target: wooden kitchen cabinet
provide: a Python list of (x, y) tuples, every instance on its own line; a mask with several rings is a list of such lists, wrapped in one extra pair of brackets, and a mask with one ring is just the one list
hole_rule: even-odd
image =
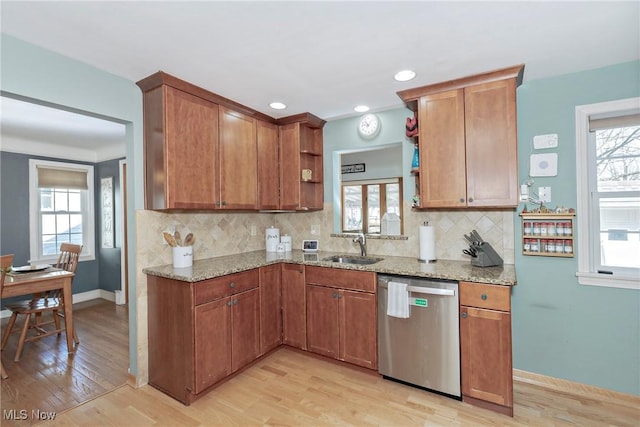
[(307, 300), (307, 347), (309, 351), (372, 369), (377, 369), (377, 332), (375, 282), (375, 273), (310, 266), (306, 266), (305, 276)]
[(282, 266), (281, 278), (282, 282), (282, 343), (288, 345), (301, 349), (307, 349), (306, 313), (305, 272), (305, 267), (301, 265), (283, 263)]
[(220, 189), (219, 208), (225, 209), (248, 210), (256, 210), (258, 201), (258, 152), (256, 128), (256, 119), (247, 115), (222, 106), (219, 107), (219, 153)]
[(198, 282), (185, 282), (151, 275), (147, 275), (148, 307), (149, 366), (149, 384), (168, 394), (187, 405), (220, 381), (255, 360), (260, 354), (260, 311), (259, 270), (256, 269)]
[(277, 125), (263, 121), (257, 120), (257, 127), (258, 170), (258, 209), (265, 210), (275, 210), (280, 209), (280, 168), (279, 157), (280, 155), (279, 130)]
[(420, 164), (416, 176), (416, 187), (419, 198), (418, 208), (501, 207), (516, 207), (518, 203), (516, 103), (516, 88), (521, 82), (524, 65), (513, 67), (436, 84), (402, 91), (397, 93), (411, 109), (417, 112), (419, 132), (418, 139)]
[(281, 276), (282, 268), (280, 264), (274, 264), (260, 268), (260, 317), (261, 345), (260, 354), (264, 354), (274, 348), (278, 347), (282, 342), (282, 315), (281, 292)]
[(464, 282), (460, 282), (460, 333), (462, 393), (464, 401), (479, 406), (513, 416), (513, 383), (511, 338), (510, 287), (506, 286)]
[(167, 85), (161, 85), (144, 93), (144, 120), (145, 188), (145, 209), (210, 209), (214, 207), (218, 196), (218, 105)]
[(323, 128), (325, 121), (307, 113), (303, 115), (293, 116), (279, 120), (280, 128), (280, 208), (284, 210), (300, 210), (307, 211), (323, 209), (324, 194), (323, 179)]

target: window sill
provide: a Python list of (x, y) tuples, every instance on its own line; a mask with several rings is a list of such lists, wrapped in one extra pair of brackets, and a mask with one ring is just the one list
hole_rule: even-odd
[(604, 274), (581, 272), (575, 273), (578, 278), (578, 282), (583, 285), (597, 286), (618, 288), (640, 290), (640, 281), (638, 278), (614, 276)]
[[(366, 239), (396, 240), (408, 240), (408, 236), (404, 235), (391, 235), (369, 234), (365, 234)], [(351, 238), (355, 237), (359, 235), (359, 233), (332, 233), (330, 237), (347, 238)]]

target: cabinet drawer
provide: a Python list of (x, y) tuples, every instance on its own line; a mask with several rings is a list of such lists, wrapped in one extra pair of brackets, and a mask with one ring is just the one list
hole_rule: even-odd
[(195, 283), (194, 288), (194, 295), (195, 305), (197, 305), (248, 290), (253, 288), (257, 288), (259, 284), (259, 273), (258, 269), (254, 269), (247, 271), (228, 275)]
[(376, 275), (374, 272), (366, 272), (342, 269), (338, 269), (323, 267), (307, 266), (305, 269), (305, 281), (309, 284), (315, 284), (338, 288), (353, 290), (370, 292), (375, 293)]
[(460, 294), (460, 305), (477, 307), (510, 312), (510, 286), (495, 285), (466, 282), (460, 282), (459, 290)]

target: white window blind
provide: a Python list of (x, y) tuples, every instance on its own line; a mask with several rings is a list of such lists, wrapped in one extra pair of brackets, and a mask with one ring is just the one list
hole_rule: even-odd
[(81, 190), (88, 190), (87, 178), (87, 174), (86, 170), (74, 170), (58, 168), (53, 168), (41, 165), (37, 165), (37, 172), (38, 188), (63, 188)]

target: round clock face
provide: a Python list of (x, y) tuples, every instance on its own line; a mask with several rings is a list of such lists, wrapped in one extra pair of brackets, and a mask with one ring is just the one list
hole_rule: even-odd
[(363, 137), (367, 138), (371, 138), (378, 134), (380, 130), (380, 124), (379, 120), (377, 116), (373, 114), (365, 114), (361, 119), (358, 125), (359, 134)]

